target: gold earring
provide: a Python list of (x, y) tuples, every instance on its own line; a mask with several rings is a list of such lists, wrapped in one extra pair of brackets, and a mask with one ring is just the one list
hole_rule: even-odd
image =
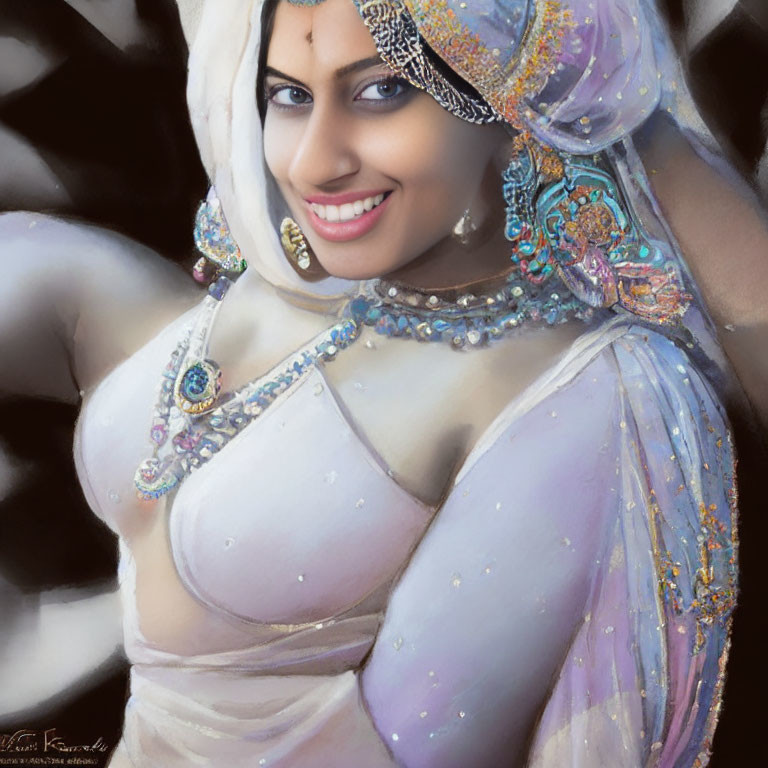
[(452, 232), (453, 237), (459, 241), (463, 246), (468, 244), (473, 233), (477, 231), (478, 227), (471, 216), (469, 209), (467, 208), (459, 221), (454, 225)]
[(280, 231), (282, 247), (291, 265), (303, 279), (310, 281), (314, 281), (324, 278), (327, 274), (320, 264), (313, 252), (303, 232), (297, 222), (291, 218), (287, 217), (282, 220)]

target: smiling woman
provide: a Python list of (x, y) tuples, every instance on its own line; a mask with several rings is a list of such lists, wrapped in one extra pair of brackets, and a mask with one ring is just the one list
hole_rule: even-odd
[[(423, 288), (446, 287), (504, 271), (509, 261), (504, 246), (501, 172), (507, 161), (509, 135), (500, 124), (481, 126), (458, 120), (427, 95), (393, 73), (382, 60), (353, 3), (322, 4), (312, 13), (286, 2), (274, 5), (274, 29), (268, 48), (265, 87), (264, 149), (267, 164), (298, 223), (308, 232), (315, 255), (327, 273), (351, 279), (366, 279), (385, 274)], [(477, 224), (492, 217), (498, 225), (489, 229), (490, 238), (467, 259), (466, 250), (449, 234), (468, 209)], [(356, 214), (355, 202), (365, 210)]]
[[(15, 289), (32, 286), (31, 263), (46, 263), (45, 282), (0, 330), (26, 327), (25, 347), (68, 362), (83, 402), (75, 444), (78, 473), (92, 509), (118, 535), (125, 649), (133, 668), (123, 736), (110, 766), (424, 767), (575, 766), (698, 768), (707, 762), (721, 698), (737, 575), (733, 446), (721, 398), (732, 382), (706, 312), (654, 196), (631, 136), (661, 110), (672, 115), (685, 93), (664, 91), (674, 66), (651, 0), (372, 0), (180, 1), (190, 46), (189, 110), (212, 186), (197, 218), (198, 278), (209, 287), (201, 301), (175, 273), (124, 241), (47, 218), (17, 214), (0, 220)], [(80, 283), (83, 254), (95, 247), (105, 255)], [(47, 394), (48, 378), (32, 373), (26, 386)]]

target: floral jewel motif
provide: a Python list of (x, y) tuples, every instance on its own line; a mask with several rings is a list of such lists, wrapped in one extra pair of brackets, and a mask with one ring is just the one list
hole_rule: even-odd
[(549, 260), (542, 232), (536, 228), (534, 199), (539, 185), (539, 179), (532, 149), (528, 145), (515, 154), (502, 175), (503, 185), (502, 189), (506, 207), (505, 237), (512, 243), (512, 261), (519, 267), (521, 274), (534, 284), (541, 283), (554, 269)]
[(507, 211), (505, 234), (512, 244), (511, 259), (530, 283), (539, 285), (556, 273), (574, 295), (592, 307), (620, 307), (654, 323), (673, 324), (686, 310), (692, 298), (683, 289), (674, 263), (665, 244), (651, 239), (629, 213), (620, 190), (612, 175), (594, 161), (557, 154), (525, 135), (516, 141), (516, 152), (503, 175), (503, 190)]

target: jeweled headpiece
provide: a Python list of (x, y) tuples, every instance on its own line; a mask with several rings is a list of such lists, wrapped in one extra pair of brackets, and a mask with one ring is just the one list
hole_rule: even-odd
[[(518, 109), (522, 97), (533, 93), (544, 85), (562, 44), (565, 32), (569, 26), (571, 13), (556, 0), (547, 0), (537, 5), (525, 0), (482, 0), (472, 3), (455, 0), (354, 0), (385, 61), (415, 85), (429, 92), (449, 111), (471, 122), (486, 122), (504, 120), (514, 125), (519, 124)], [(479, 98), (447, 80), (434, 65), (434, 57), (430, 52), (435, 53), (478, 92)]]
[[(574, 153), (591, 153), (612, 143), (645, 120), (659, 100), (660, 86), (651, 36), (652, 25), (643, 20), (643, 0), (353, 0), (383, 59), (393, 71), (429, 94), (452, 114), (473, 123), (504, 121), (519, 129), (527, 128), (545, 142)], [(324, 0), (288, 0), (295, 5), (316, 5)]]
[[(429, 93), (448, 111), (469, 122), (486, 123), (504, 120), (517, 125), (517, 109), (521, 96), (535, 90), (545, 82), (569, 22), (570, 12), (556, 0), (547, 0), (538, 8), (528, 0), (481, 0), (471, 3), (454, 0), (353, 0), (372, 36), (382, 57), (391, 69), (417, 87)], [(444, 68), (437, 65), (438, 56), (462, 81), (446, 76)], [(289, 0), (293, 5), (312, 6), (324, 0)]]
[[(674, 323), (686, 311), (690, 298), (681, 286), (671, 253), (662, 241), (652, 238), (632, 216), (612, 175), (589, 159), (578, 161), (539, 145), (531, 134), (558, 127), (558, 117), (575, 124), (584, 148), (592, 149), (593, 118), (585, 111), (612, 116), (625, 99), (640, 105), (652, 90), (640, 82), (633, 94), (623, 85), (614, 93), (609, 92), (634, 49), (644, 44), (638, 17), (625, 18), (633, 32), (614, 15), (617, 0), (384, 0), (353, 0), (381, 55), (392, 70), (426, 92), (452, 114), (473, 123), (504, 121), (520, 131), (515, 143), (515, 157), (503, 178), (508, 215), (506, 234), (512, 245), (512, 259), (522, 277), (537, 285), (556, 273), (573, 294), (592, 307), (620, 307), (654, 323)], [(596, 69), (609, 97), (594, 92), (593, 102), (581, 104), (576, 120), (568, 97), (590, 80)], [(600, 68), (593, 53), (584, 61), (585, 47), (608, 31), (619, 40), (618, 48), (603, 40), (607, 59)], [(315, 5), (323, 0), (288, 0), (297, 5)], [(610, 128), (612, 122), (603, 118), (597, 128)], [(634, 0), (623, 0), (625, 8), (632, 8)]]
[[(618, 181), (612, 162), (633, 157), (631, 143), (616, 148), (614, 160), (597, 153), (627, 138), (657, 107), (662, 89), (667, 100), (678, 79), (664, 46), (668, 44), (653, 0), (465, 0), (347, 0), (355, 3), (383, 58), (397, 72), (427, 92), (453, 114), (473, 122), (520, 121), (521, 137), (534, 154), (519, 149), (516, 177), (505, 180), (511, 194), (523, 196), (506, 206), (518, 217), (508, 217), (507, 233), (520, 274), (532, 282), (558, 273), (575, 294), (584, 295), (594, 307), (616, 303), (657, 322), (679, 316), (687, 303), (675, 293), (680, 263), (645, 195), (642, 169), (622, 176), (622, 184), (606, 183), (601, 169)], [(264, 162), (261, 118), (254, 104), (254, 83), (258, 81), (265, 9), (278, 0), (177, 0), (190, 51), (188, 96), (190, 113), (204, 163), (219, 197), (233, 236), (252, 273), (321, 307), (336, 307), (360, 290), (359, 282), (331, 277), (307, 284), (287, 263), (279, 239), (280, 222), (287, 213)], [(645, 213), (635, 225), (620, 214), (639, 204)], [(316, 5), (318, 0), (288, 0), (299, 5)], [(530, 169), (535, 185), (522, 176)]]

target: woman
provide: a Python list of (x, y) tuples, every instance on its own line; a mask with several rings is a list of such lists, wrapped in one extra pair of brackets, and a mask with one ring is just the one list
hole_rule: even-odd
[[(202, 18), (187, 17), (192, 45), (190, 103), (202, 153), (221, 201), (211, 194), (198, 219), (199, 244), (218, 274), (251, 265), (235, 284), (217, 276), (202, 307), (147, 255), (97, 234), (48, 220), (36, 222), (38, 243), (60, 243), (49, 273), (98, 246), (104, 260), (69, 291), (51, 286), (70, 348), (50, 338), (45, 360), (59, 359), (86, 394), (76, 445), (79, 473), (93, 509), (119, 534), (126, 649), (134, 666), (124, 737), (112, 765), (703, 765), (717, 712), (735, 584), (733, 463), (727, 424), (706, 373), (721, 384), (711, 332), (695, 305), (630, 142), (615, 145), (652, 113), (661, 97), (650, 11), (631, 2), (601, 3), (592, 17), (576, 4), (489, 3), (489, 17), (455, 4), (376, 2), (279, 3), (232, 2), (204, 4)], [(29, 242), (29, 218), (5, 221), (6, 238), (21, 249)], [(122, 310), (127, 295), (143, 297), (139, 313)], [(510, 80), (499, 79), (488, 56), (502, 59)], [(264, 143), (253, 91), (260, 82)], [(258, 66), (261, 23), (269, 35)], [(445, 36), (445, 22), (470, 24)]]

